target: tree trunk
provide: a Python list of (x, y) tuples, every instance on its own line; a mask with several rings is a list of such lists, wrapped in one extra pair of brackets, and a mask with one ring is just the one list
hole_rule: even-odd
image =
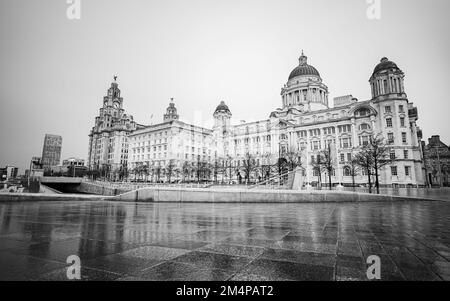
[(379, 194), (380, 194), (379, 185), (379, 181), (378, 170), (376, 166), (375, 173), (375, 179), (376, 193)]
[(329, 170), (328, 174), (329, 180), (329, 190), (332, 190), (331, 176), (331, 172)]
[(368, 175), (368, 181), (369, 189), (369, 193), (372, 193), (371, 178), (371, 176), (370, 169), (367, 169)]
[(379, 189), (379, 185), (378, 168), (378, 162), (376, 156), (375, 159), (375, 167), (374, 165), (375, 169), (375, 183), (377, 194), (381, 193), (380, 192)]
[(355, 176), (353, 172), (352, 174), (352, 181), (353, 191), (355, 191)]

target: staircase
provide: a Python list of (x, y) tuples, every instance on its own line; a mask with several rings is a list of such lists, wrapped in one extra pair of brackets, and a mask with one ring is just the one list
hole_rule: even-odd
[(294, 180), (295, 172), (296, 171), (291, 171), (283, 174), (274, 176), (266, 180), (255, 185), (249, 187), (248, 189), (285, 189), (287, 190), (292, 189)]

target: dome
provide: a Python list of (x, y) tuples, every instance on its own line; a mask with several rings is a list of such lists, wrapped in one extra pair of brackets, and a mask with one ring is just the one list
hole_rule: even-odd
[(298, 66), (291, 72), (289, 76), (289, 80), (298, 76), (311, 76), (309, 75), (320, 77), (320, 75), (316, 68), (312, 66), (307, 64), (307, 58), (303, 53), (299, 59), (299, 66)]
[(221, 101), (219, 105), (217, 107), (215, 111), (215, 113), (220, 112), (227, 112), (231, 113), (228, 107), (225, 103), (224, 101)]
[(380, 62), (375, 68), (373, 74), (375, 74), (382, 71), (387, 70), (395, 69), (399, 69), (397, 65), (393, 62), (388, 59), (389, 58), (383, 57)]

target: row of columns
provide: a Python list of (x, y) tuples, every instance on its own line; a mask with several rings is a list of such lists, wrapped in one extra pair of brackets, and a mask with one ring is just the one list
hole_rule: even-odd
[(373, 97), (376, 97), (380, 95), (391, 93), (403, 93), (404, 90), (402, 78), (400, 77), (389, 76), (385, 78), (379, 78), (373, 81), (371, 84), (372, 93)]
[[(326, 93), (323, 89), (319, 88), (309, 88), (307, 89), (302, 89), (283, 94), (282, 98), (283, 106), (284, 107), (295, 105), (306, 102), (310, 102), (327, 103), (328, 101), (328, 97)], [(316, 93), (313, 92), (313, 89), (316, 89)]]

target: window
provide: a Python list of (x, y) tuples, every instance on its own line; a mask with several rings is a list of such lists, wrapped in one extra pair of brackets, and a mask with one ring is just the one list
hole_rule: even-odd
[(300, 131), (298, 132), (297, 133), (298, 137), (301, 138), (306, 138), (307, 134), (307, 131)]
[(398, 174), (397, 170), (397, 166), (391, 166), (391, 175), (393, 176), (397, 176)]
[(395, 152), (396, 151), (391, 151), (390, 154), (390, 158), (391, 160), (395, 160), (396, 157)]
[(405, 118), (404, 117), (400, 117), (400, 123), (401, 127), (405, 127)]
[(349, 142), (351, 142), (350, 138), (342, 138), (341, 140), (340, 138), (341, 146), (340, 144), (341, 148), (347, 148), (351, 147), (351, 143)]
[(388, 133), (388, 143), (394, 143), (394, 137), (393, 133)]
[(367, 109), (360, 109), (357, 113), (356, 115), (360, 117), (364, 117), (370, 115), (370, 111)]
[(399, 105), (399, 111), (400, 113), (404, 113), (404, 106), (403, 105)]
[(391, 113), (391, 106), (385, 106), (385, 113)]
[(408, 150), (404, 150), (404, 159), (408, 159), (409, 155), (409, 154)]
[(334, 127), (330, 127), (328, 128), (324, 128), (324, 134), (326, 135), (330, 135), (335, 133), (335, 129)]
[(315, 161), (315, 157), (313, 154), (311, 157), (311, 163), (314, 163)]
[(407, 143), (407, 139), (406, 132), (402, 132), (402, 141), (403, 143)]
[(313, 141), (312, 145), (312, 149), (315, 150), (319, 150), (320, 147), (319, 142), (320, 141)]
[(344, 176), (347, 176), (345, 177), (351, 176), (351, 172), (350, 167), (348, 167), (348, 166), (344, 168)]
[(405, 176), (410, 176), (410, 166), (405, 166)]
[(340, 155), (340, 160), (342, 163), (345, 162), (345, 156), (342, 152)]
[(351, 153), (347, 153), (347, 161), (350, 162), (352, 161), (352, 154)]
[(351, 125), (343, 125), (338, 127), (339, 129), (339, 133), (346, 133), (351, 131)]
[(392, 122), (392, 118), (387, 118), (386, 121), (386, 126), (388, 127), (392, 127), (393, 126)]
[(313, 175), (318, 177), (319, 175), (319, 169), (318, 168), (314, 168), (313, 173)]
[(370, 130), (370, 126), (367, 124), (361, 124), (359, 128), (361, 131), (368, 130)]
[(369, 143), (369, 136), (360, 136), (359, 139), (360, 137), (359, 141), (360, 139), (360, 145), (365, 146), (367, 146)]

